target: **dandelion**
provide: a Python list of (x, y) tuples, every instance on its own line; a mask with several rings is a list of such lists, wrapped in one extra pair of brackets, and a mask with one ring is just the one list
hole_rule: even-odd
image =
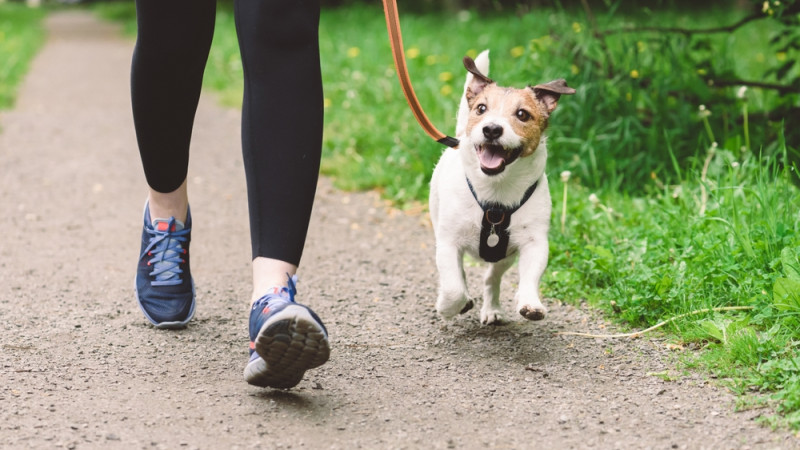
[(324, 101), (324, 105), (323, 103), (324, 108), (329, 108), (331, 105), (332, 107), (332, 100), (329, 98), (325, 98)]
[(575, 33), (581, 33), (582, 29), (582, 28), (581, 24), (577, 22), (573, 22), (572, 24), (572, 28)]
[(359, 56), (360, 52), (360, 48), (356, 47), (350, 47), (347, 51), (347, 56), (350, 58), (355, 58)]
[(765, 13), (769, 10), (769, 2), (765, 0), (762, 6), (762, 12)]
[(573, 64), (572, 64), (570, 68), (571, 73), (574, 75), (578, 75), (580, 71), (577, 65)]
[(776, 53), (776, 59), (781, 62), (786, 61), (787, 57), (787, 53), (782, 51)]
[(562, 172), (561, 173), (560, 175), (561, 181), (565, 183), (569, 181), (571, 175), (571, 171), (567, 170), (566, 170)]
[(444, 82), (448, 82), (452, 80), (454, 75), (450, 72), (441, 72), (438, 77), (440, 81)]
[(737, 169), (740, 165), (737, 161), (733, 161), (731, 164), (731, 167), (735, 169)]
[(524, 53), (526, 49), (522, 46), (515, 46), (517, 47), (513, 47), (510, 51), (511, 56), (515, 58), (521, 57)]
[(642, 53), (646, 51), (647, 48), (646, 44), (642, 41), (637, 41), (637, 48), (638, 52)]
[(476, 58), (478, 54), (477, 50), (473, 49), (469, 49), (466, 53), (470, 58)]
[(407, 50), (406, 54), (407, 58), (412, 59), (414, 59), (420, 56), (420, 52), (419, 48), (415, 47), (412, 47)]
[(635, 70), (631, 70), (630, 74), (631, 78), (638, 79), (640, 75), (638, 70), (634, 69)]
[(590, 203), (594, 206), (595, 206), (599, 203), (599, 199), (595, 193), (591, 193), (588, 199)]
[(445, 85), (441, 87), (440, 91), (441, 95), (445, 96), (449, 96), (453, 91), (452, 87), (449, 85)]
[(437, 56), (435, 55), (428, 55), (425, 59), (426, 66), (427, 65), (433, 65), (437, 63)]
[(747, 90), (747, 86), (741, 86), (737, 91), (736, 95), (738, 99), (743, 99), (747, 98), (745, 96)]

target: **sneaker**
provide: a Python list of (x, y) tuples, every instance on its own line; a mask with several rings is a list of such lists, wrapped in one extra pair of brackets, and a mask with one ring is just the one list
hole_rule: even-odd
[(302, 379), (305, 371), (322, 365), (328, 360), (330, 352), (327, 330), (317, 315), (309, 308), (295, 302), (296, 286), (297, 277), (289, 278), (288, 287), (275, 288), (273, 292), (262, 297), (253, 304), (250, 315), (249, 327), (250, 333), (250, 359), (244, 371), (244, 377), (247, 382), (256, 386), (286, 389), (296, 386)]
[(141, 250), (135, 282), (135, 292), (138, 303), (145, 316), (156, 328), (169, 329), (184, 328), (194, 315), (195, 309), (195, 290), (190, 271), (189, 258), (189, 247), (191, 236), (191, 216), (188, 210), (186, 224), (174, 218), (150, 220), (149, 205), (145, 205)]

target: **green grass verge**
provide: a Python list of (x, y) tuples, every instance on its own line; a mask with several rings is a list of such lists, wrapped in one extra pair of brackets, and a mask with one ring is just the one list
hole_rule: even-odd
[(9, 109), (14, 105), (17, 89), (29, 67), (30, 62), (44, 41), (44, 30), (41, 22), (46, 12), (38, 8), (28, 8), (24, 4), (12, 3), (1, 3), (0, 8), (0, 109)]
[[(522, 86), (564, 77), (579, 93), (562, 101), (551, 121), (549, 172), (554, 203), (549, 267), (542, 285), (546, 295), (566, 299), (586, 299), (626, 325), (641, 328), (696, 310), (732, 306), (753, 307), (749, 311), (708, 313), (675, 320), (662, 330), (670, 340), (704, 350), (687, 354), (685, 363), (722, 377), (742, 398), (742, 407), (767, 404), (779, 413), (773, 420), (800, 429), (800, 261), (800, 197), (796, 188), (796, 129), (763, 114), (798, 102), (797, 95), (752, 89), (737, 97), (738, 87), (715, 89), (705, 78), (710, 73), (724, 73), (744, 79), (762, 79), (765, 71), (799, 55), (771, 51), (770, 40), (785, 30), (768, 21), (755, 21), (733, 33), (695, 37), (650, 33), (622, 34), (607, 38), (604, 46), (590, 33), (585, 14), (546, 8), (520, 17), (482, 15), (478, 13), (402, 15), (403, 32), (413, 84), (428, 115), (443, 132), (452, 133), (464, 72), (460, 57), (488, 48), (492, 53), (491, 76), (506, 85)], [(326, 104), (323, 170), (345, 189), (377, 188), (400, 205), (426, 199), (430, 174), (443, 148), (422, 133), (405, 103), (394, 72), (380, 5), (324, 10), (320, 29)], [(232, 107), (240, 103), (242, 74), (231, 11), (223, 6), (219, 10), (215, 37), (204, 82)], [(649, 13), (646, 9), (633, 16), (610, 10), (598, 17), (598, 28), (607, 29), (636, 24), (699, 28), (732, 23), (743, 15), (733, 10), (715, 10)], [(567, 181), (559, 181), (562, 170), (572, 173)]]

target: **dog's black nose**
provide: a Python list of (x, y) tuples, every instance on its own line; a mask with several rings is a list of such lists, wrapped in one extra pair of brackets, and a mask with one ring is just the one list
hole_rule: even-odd
[(484, 126), (482, 130), (485, 137), (490, 140), (495, 140), (502, 136), (503, 132), (503, 127), (495, 124)]

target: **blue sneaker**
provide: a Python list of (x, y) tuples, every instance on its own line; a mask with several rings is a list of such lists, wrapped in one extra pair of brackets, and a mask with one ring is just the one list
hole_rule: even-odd
[(194, 315), (195, 309), (195, 290), (190, 271), (189, 258), (189, 247), (191, 236), (191, 216), (188, 210), (185, 224), (175, 218), (150, 220), (149, 205), (145, 205), (141, 250), (135, 282), (135, 292), (138, 303), (145, 316), (156, 328), (169, 329), (184, 328)]
[(295, 302), (296, 286), (297, 277), (289, 278), (288, 285), (262, 297), (253, 304), (250, 315), (249, 327), (250, 339), (250, 359), (244, 371), (244, 377), (247, 382), (256, 386), (286, 389), (296, 386), (302, 379), (305, 371), (322, 365), (328, 360), (330, 353), (327, 330), (317, 315), (309, 308)]

